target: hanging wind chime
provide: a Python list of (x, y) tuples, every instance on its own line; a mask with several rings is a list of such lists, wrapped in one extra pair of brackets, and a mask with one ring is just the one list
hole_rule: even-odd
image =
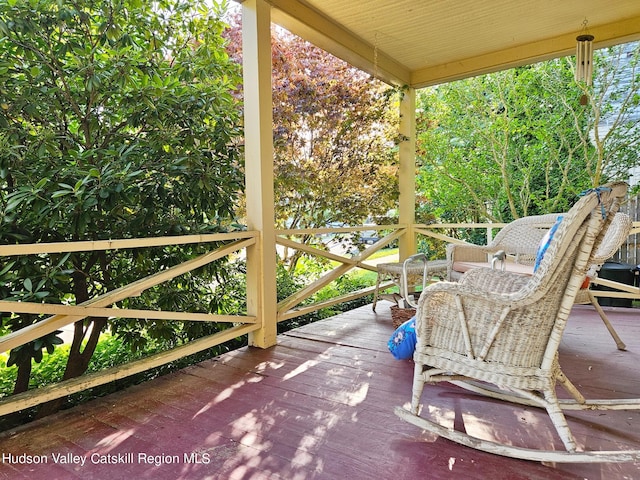
[[(592, 86), (593, 66), (593, 44), (594, 36), (587, 33), (583, 33), (577, 37), (575, 79), (578, 82), (584, 82), (586, 86)], [(586, 105), (588, 99), (586, 95), (582, 95), (580, 102), (582, 105)], [(583, 23), (583, 31), (586, 31), (588, 21), (586, 19)]]

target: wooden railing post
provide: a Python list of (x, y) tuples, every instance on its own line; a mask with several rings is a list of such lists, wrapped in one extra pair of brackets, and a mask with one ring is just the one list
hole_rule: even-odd
[(416, 241), (416, 235), (413, 229), (415, 221), (415, 173), (416, 168), (415, 161), (415, 134), (416, 130), (415, 109), (416, 96), (414, 88), (407, 88), (403, 93), (400, 105), (400, 120), (399, 171), (399, 223), (407, 226), (407, 232), (399, 239), (399, 256), (401, 260), (417, 252)]
[(274, 187), (273, 164), (272, 114), (270, 6), (263, 0), (248, 0), (242, 3), (242, 11), (244, 98), (245, 157), (246, 185), (247, 225), (250, 230), (259, 230), (260, 238), (256, 245), (247, 249), (247, 314), (256, 316), (262, 327), (249, 335), (249, 344), (265, 348), (276, 344), (277, 329), (276, 250), (274, 218)]

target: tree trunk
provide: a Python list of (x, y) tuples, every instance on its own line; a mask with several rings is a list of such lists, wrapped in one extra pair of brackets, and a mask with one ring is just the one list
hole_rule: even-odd
[[(85, 328), (85, 321), (76, 322), (74, 326), (74, 336), (71, 348), (69, 353), (69, 357), (63, 377), (63, 380), (77, 377), (85, 373), (97, 346), (99, 338), (107, 323), (107, 318), (103, 317), (99, 318), (90, 317), (86, 320), (87, 324)], [(82, 343), (88, 330), (90, 330), (89, 336), (86, 343), (85, 348), (81, 350)]]
[(22, 361), (18, 363), (18, 369), (16, 381), (14, 387), (13, 394), (16, 394), (24, 392), (28, 390), (31, 372), (32, 370), (32, 360), (30, 356), (26, 361)]
[[(93, 318), (89, 317), (87, 320), (79, 321), (74, 324), (74, 336), (62, 381), (78, 377), (84, 374), (88, 367), (97, 345), (100, 336), (107, 323), (107, 318)], [(37, 418), (41, 418), (54, 413), (61, 409), (67, 401), (66, 396), (43, 404), (38, 408)], [(85, 348), (81, 351), (80, 349), (86, 333), (89, 329), (91, 330)], [(85, 328), (85, 321), (88, 323)]]
[[(74, 323), (74, 334), (64, 374), (61, 380), (66, 380), (83, 375), (86, 371), (97, 346), (99, 338), (107, 323), (107, 317), (89, 317)], [(79, 268), (73, 273), (74, 283), (74, 290), (77, 304), (82, 303), (89, 299), (89, 287), (84, 274)], [(42, 404), (38, 410), (37, 418), (41, 418), (56, 412), (63, 407), (67, 399), (65, 398), (59, 398), (46, 403)], [(89, 331), (89, 335), (85, 346), (82, 350), (82, 345)]]

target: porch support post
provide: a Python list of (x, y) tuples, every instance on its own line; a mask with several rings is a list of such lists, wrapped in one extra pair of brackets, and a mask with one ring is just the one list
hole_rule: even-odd
[(415, 109), (416, 93), (414, 88), (408, 88), (403, 91), (403, 95), (400, 105), (400, 123), (399, 168), (399, 223), (408, 225), (408, 233), (399, 239), (399, 255), (401, 260), (417, 252), (416, 237), (413, 227), (415, 220), (415, 179), (416, 167), (415, 163), (416, 129)]
[(265, 348), (276, 344), (277, 324), (276, 257), (274, 207), (272, 109), (270, 7), (264, 0), (247, 0), (242, 3), (242, 29), (243, 51), (245, 152), (247, 220), (249, 230), (256, 230), (260, 232), (259, 242), (247, 249), (247, 314), (256, 316), (261, 328), (249, 335), (249, 345)]

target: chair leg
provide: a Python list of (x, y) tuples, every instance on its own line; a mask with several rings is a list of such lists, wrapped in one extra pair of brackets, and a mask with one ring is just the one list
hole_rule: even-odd
[(374, 293), (372, 308), (372, 309), (375, 313), (376, 310), (376, 306), (379, 294), (379, 288), (381, 279), (381, 275), (379, 272), (377, 275), (375, 288)]
[(599, 304), (596, 298), (590, 290), (587, 293), (590, 299), (591, 304), (592, 304), (598, 313), (602, 320), (615, 342), (619, 350), (626, 350), (626, 346), (624, 342), (623, 342), (610, 322), (604, 311)]
[(420, 401), (424, 388), (425, 383), (423, 374), (424, 366), (417, 361), (414, 365), (414, 374), (412, 392), (411, 412), (415, 415), (419, 415), (419, 409)]
[(568, 452), (576, 452), (576, 443), (572, 433), (571, 432), (565, 416), (560, 407), (555, 391), (551, 389), (548, 389), (543, 392), (547, 404), (546, 406), (546, 410), (559, 436)]

